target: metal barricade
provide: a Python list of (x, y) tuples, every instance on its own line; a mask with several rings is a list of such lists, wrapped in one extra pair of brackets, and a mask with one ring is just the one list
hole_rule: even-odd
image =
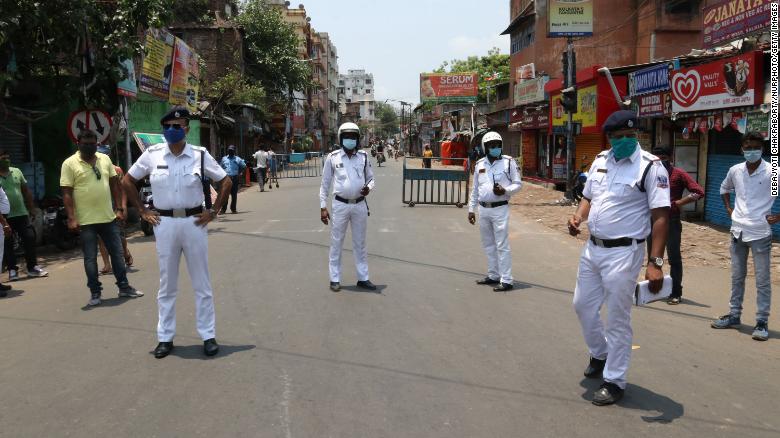
[(306, 153), (280, 154), (276, 154), (273, 166), (270, 167), (270, 177), (277, 179), (289, 178), (320, 177), (322, 174), (323, 158), (321, 153), (317, 152), (308, 152)]
[[(468, 158), (444, 158), (440, 157), (424, 158), (411, 158), (405, 157), (403, 164), (403, 179), (402, 202), (410, 207), (420, 204), (429, 205), (454, 205), (460, 208), (467, 204), (469, 196), (469, 172), (470, 166)], [(423, 167), (429, 162), (431, 167)]]

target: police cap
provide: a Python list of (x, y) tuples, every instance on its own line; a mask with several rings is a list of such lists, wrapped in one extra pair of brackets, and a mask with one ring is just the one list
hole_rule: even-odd
[(608, 133), (624, 129), (636, 129), (638, 126), (637, 119), (637, 115), (635, 111), (625, 110), (619, 110), (614, 112), (608, 117), (603, 126), (603, 132)]
[(190, 115), (189, 110), (185, 107), (181, 106), (175, 106), (170, 108), (168, 112), (161, 118), (160, 123), (163, 124), (172, 120), (181, 119), (189, 119)]

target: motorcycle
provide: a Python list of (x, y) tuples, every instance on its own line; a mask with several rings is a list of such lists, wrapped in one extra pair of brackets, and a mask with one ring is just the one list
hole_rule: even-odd
[(381, 167), (381, 164), (386, 161), (386, 159), (384, 153), (385, 152), (377, 152), (377, 157), (376, 155), (378, 166), (379, 167)]
[[(145, 209), (154, 210), (154, 206), (153, 197), (151, 186), (148, 180), (144, 180), (139, 192), (142, 204)], [(154, 234), (154, 226), (141, 218), (141, 228), (145, 236), (150, 236)]]
[(78, 233), (71, 232), (68, 228), (67, 221), (67, 214), (62, 199), (58, 197), (44, 199), (41, 204), (41, 208), (43, 212), (43, 233), (45, 241), (52, 243), (59, 249), (64, 251), (74, 249), (77, 245), (79, 241), (79, 237)]

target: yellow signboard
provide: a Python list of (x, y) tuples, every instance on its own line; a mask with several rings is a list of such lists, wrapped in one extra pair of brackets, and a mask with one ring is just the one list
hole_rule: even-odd
[[(597, 123), (597, 85), (590, 86), (578, 89), (577, 112), (573, 116), (574, 123), (580, 123), (582, 127), (595, 127)], [(566, 124), (567, 116), (561, 104), (561, 97), (560, 93), (552, 97), (552, 126), (563, 126)]]

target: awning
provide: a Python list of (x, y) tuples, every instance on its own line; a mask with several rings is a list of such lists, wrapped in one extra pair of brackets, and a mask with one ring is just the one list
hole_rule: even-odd
[(528, 4), (525, 10), (520, 13), (510, 24), (507, 29), (499, 35), (505, 35), (510, 34), (515, 31), (518, 27), (535, 16), (534, 7), (534, 3), (533, 1)]

